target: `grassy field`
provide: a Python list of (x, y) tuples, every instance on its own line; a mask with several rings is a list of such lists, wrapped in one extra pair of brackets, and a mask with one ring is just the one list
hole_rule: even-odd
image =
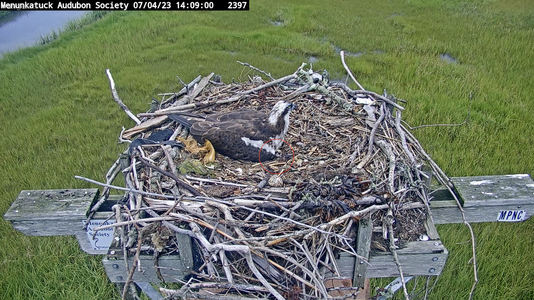
[[(473, 96), (469, 123), (463, 126), (422, 128), (414, 131), (425, 148), (449, 176), (463, 176), (520, 173), (533, 173), (534, 85), (534, 8), (530, 0), (430, 1), (410, 0), (398, 1), (266, 1), (252, 0), (250, 12), (115, 12), (90, 25), (74, 28), (40, 46), (6, 54), (0, 61), (0, 167), (3, 177), (0, 183), (0, 214), (4, 214), (20, 191), (26, 189), (81, 188), (94, 186), (74, 179), (74, 174), (101, 180), (124, 146), (116, 143), (121, 126), (131, 127), (133, 123), (112, 100), (104, 70), (110, 68), (122, 99), (133, 112), (145, 112), (156, 93), (178, 91), (181, 87), (175, 75), (188, 82), (198, 75), (221, 74), (224, 82), (244, 80), (252, 73), (235, 62), (248, 62), (279, 77), (292, 73), (303, 62), (313, 62), (314, 70), (327, 69), (334, 79), (345, 80), (346, 76), (338, 54), (339, 49), (362, 55), (345, 58), (365, 89), (382, 92), (385, 87), (388, 92), (408, 101), (403, 116), (410, 125), (463, 122), (467, 115), (471, 92)], [(98, 257), (90, 257), (81, 252), (74, 237), (27, 237), (15, 230), (0, 217), (0, 299), (115, 299), (119, 297), (107, 279)], [(534, 299), (534, 223), (532, 219), (520, 224), (474, 224), (478, 248), (479, 282), (474, 299)], [(450, 253), (446, 267), (429, 299), (467, 299), (473, 280), (468, 230), (462, 225), (440, 225), (438, 230)], [(439, 57), (443, 54), (451, 55), (457, 62), (449, 62)]]

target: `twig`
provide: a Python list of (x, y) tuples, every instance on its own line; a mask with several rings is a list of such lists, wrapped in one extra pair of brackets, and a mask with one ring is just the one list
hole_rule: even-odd
[[(389, 208), (388, 204), (383, 204), (379, 205), (373, 205), (359, 211), (352, 211), (329, 222), (318, 226), (318, 228), (323, 229), (332, 226), (340, 224), (347, 220), (347, 219), (352, 218), (359, 217), (364, 215), (373, 213), (379, 210), (383, 210)], [(404, 210), (409, 209), (413, 209), (425, 207), (423, 203), (414, 202), (416, 203), (410, 203), (402, 204), (404, 205), (398, 209)]]
[[(108, 199), (110, 187), (105, 187), (102, 192), (102, 194), (100, 198), (97, 203), (96, 203), (92, 206), (87, 218), (83, 229), (85, 230), (89, 224), (89, 222), (94, 215), (103, 203)], [(106, 174), (105, 178), (106, 180), (106, 184), (110, 184), (116, 177), (120, 172), (120, 158), (118, 158), (111, 167)]]
[(141, 223), (145, 223), (161, 221), (169, 221), (174, 220), (177, 218), (170, 217), (166, 216), (168, 217), (160, 217), (148, 218), (131, 220), (127, 221), (123, 221), (112, 224), (105, 225), (92, 229), (95, 231), (103, 230), (105, 229), (117, 227), (134, 224)]
[[(132, 281), (135, 271), (139, 263), (139, 256), (140, 254), (143, 237), (142, 231), (141, 228), (136, 224), (138, 223), (133, 223), (138, 232), (138, 236), (136, 252), (134, 259), (133, 264), (129, 272), (127, 280), (126, 280), (122, 295), (122, 300), (126, 299), (127, 293), (129, 286)], [(124, 205), (123, 207), (125, 208), (132, 221), (134, 220), (129, 209)], [(124, 240), (120, 242), (124, 243)], [(126, 256), (126, 252), (125, 250), (125, 254)]]
[(180, 112), (188, 109), (192, 109), (200, 107), (205, 107), (211, 105), (219, 105), (234, 102), (240, 100), (244, 96), (255, 92), (287, 81), (292, 79), (296, 79), (297, 75), (295, 73), (264, 84), (252, 89), (241, 92), (236, 93), (236, 95), (231, 97), (227, 99), (220, 100), (213, 102), (207, 101), (203, 101), (179, 106), (171, 107), (164, 109), (159, 110), (153, 113), (141, 113), (137, 115), (140, 117), (151, 117), (155, 116), (166, 115)]
[(408, 156), (410, 158), (410, 162), (414, 165), (415, 165), (416, 161), (414, 156), (410, 149), (409, 150), (408, 146), (406, 142), (406, 139), (404, 131), (400, 124), (401, 118), (401, 111), (397, 109), (396, 114), (395, 124), (398, 134), (400, 135), (401, 141), (402, 146), (405, 152)]
[(379, 145), (386, 154), (388, 158), (389, 162), (389, 188), (391, 193), (395, 192), (394, 178), (395, 174), (396, 158), (391, 145), (384, 140), (381, 140), (377, 141), (377, 145)]
[(379, 118), (375, 123), (370, 133), (369, 137), (368, 148), (366, 156), (364, 158), (357, 166), (358, 169), (362, 169), (368, 162), (371, 158), (373, 153), (374, 138), (376, 131), (385, 117), (384, 105), (380, 105), (380, 111), (381, 113)]
[(174, 99), (179, 97), (186, 93), (188, 93), (191, 88), (201, 80), (202, 76), (199, 75), (188, 84), (186, 85), (177, 75), (177, 77), (181, 83), (182, 82), (184, 86), (178, 93), (171, 93), (171, 97), (163, 101), (162, 101), (161, 105), (165, 104), (166, 102), (174, 100)]
[(138, 194), (157, 197), (161, 197), (169, 199), (174, 199), (177, 198), (173, 195), (168, 195), (149, 192), (147, 192), (136, 190), (132, 188), (127, 188), (113, 185), (99, 182), (91, 179), (80, 176), (75, 175), (74, 177), (77, 179), (83, 180), (97, 185), (114, 189)]
[(401, 265), (398, 256), (397, 252), (395, 248), (394, 235), (392, 223), (393, 223), (393, 213), (391, 207), (390, 207), (387, 214), (386, 218), (386, 222), (388, 229), (389, 248), (393, 255), (394, 260), (399, 272), (403, 288), (404, 295), (406, 300), (409, 300), (409, 297)]
[(211, 254), (222, 250), (229, 251), (234, 251), (242, 255), (246, 260), (249, 267), (253, 273), (256, 277), (269, 292), (275, 297), (280, 300), (284, 300), (284, 297), (277, 292), (266, 280), (256, 267), (254, 263), (248, 246), (238, 245), (232, 245), (212, 244), (205, 238), (200, 229), (196, 223), (191, 222), (189, 225), (196, 236), (198, 241), (202, 244), (204, 248), (208, 250)]
[(149, 167), (154, 169), (164, 175), (176, 181), (177, 185), (178, 184), (193, 194), (193, 195), (198, 196), (204, 194), (198, 191), (183, 180), (179, 178), (175, 175), (160, 168), (156, 166), (147, 160), (147, 159), (140, 157), (137, 158)]
[[(226, 289), (229, 290), (233, 289), (241, 291), (251, 291), (268, 292), (264, 287), (251, 285), (239, 284), (232, 284), (220, 282), (200, 282), (198, 283), (190, 283), (186, 284), (189, 288), (193, 289), (212, 288)], [(178, 296), (183, 296), (186, 294), (179, 291), (162, 288), (159, 289), (166, 294)]]
[(333, 235), (337, 236), (342, 239), (348, 239), (348, 237), (342, 236), (338, 234), (331, 232), (326, 231), (319, 227), (315, 227), (301, 222), (296, 221), (286, 217), (284, 217), (266, 212), (243, 206), (239, 206), (225, 201), (215, 199), (211, 199), (214, 201), (232, 205), (243, 209), (261, 214), (272, 217), (276, 219), (282, 219), (289, 222), (293, 223), (299, 226), (305, 227), (327, 235)]
[(307, 248), (305, 242), (304, 245), (303, 245), (292, 238), (291, 239), (291, 240), (295, 246), (296, 245), (303, 252), (308, 260), (308, 262), (313, 268), (313, 272), (310, 276), (320, 290), (323, 296), (326, 300), (328, 297), (328, 293), (324, 284), (324, 279), (320, 274), (318, 269), (317, 268), (317, 263)]
[(205, 182), (224, 185), (240, 187), (248, 187), (248, 185), (229, 182), (225, 182), (223, 181), (206, 178), (202, 178), (196, 177), (189, 175), (185, 175), (185, 177), (186, 179), (193, 180), (201, 182)]
[(393, 106), (398, 109), (403, 110), (405, 108), (401, 106), (395, 102), (375, 92), (364, 90), (353, 90), (349, 88), (346, 84), (342, 83), (331, 83), (331, 86), (338, 87), (342, 88), (347, 93), (352, 96), (356, 96), (358, 94), (368, 95), (387, 103)]
[(141, 124), (141, 122), (128, 108), (121, 100), (116, 90), (114, 81), (112, 77), (111, 73), (109, 69), (105, 69), (106, 73), (110, 83), (110, 86), (113, 98), (126, 113), (137, 125)]
[(357, 84), (360, 89), (365, 91), (365, 90), (362, 85), (358, 82), (345, 62), (344, 53), (343, 49), (342, 51), (340, 51), (341, 60), (344, 67), (353, 81)]
[[(193, 238), (196, 238), (195, 234), (190, 230), (180, 228), (173, 224), (165, 220), (163, 220), (162, 223), (163, 225), (176, 232), (177, 233), (189, 236)], [(160, 216), (155, 212), (152, 210), (146, 209), (147, 213), (151, 215), (152, 217), (157, 218)]]
[(470, 118), (471, 108), (473, 96), (473, 92), (472, 91), (470, 92), (469, 101), (468, 112), (466, 118), (463, 122), (455, 124), (429, 124), (412, 127), (404, 121), (401, 121), (411, 130), (428, 127), (449, 127), (460, 126), (464, 125), (468, 123)]
[(271, 74), (257, 68), (247, 63), (243, 63), (243, 62), (238, 61), (236, 62), (242, 65), (246, 66), (254, 70), (263, 74), (271, 79), (271, 81), (275, 80), (271, 75)]

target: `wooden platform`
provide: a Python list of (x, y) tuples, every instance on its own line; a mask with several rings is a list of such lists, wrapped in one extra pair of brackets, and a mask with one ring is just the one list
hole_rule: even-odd
[[(534, 210), (534, 182), (528, 174), (515, 174), (513, 175), (479, 176), (469, 177), (455, 177), (451, 178), (457, 194), (460, 198), (464, 209), (467, 221), (472, 223), (501, 221), (504, 222), (523, 221), (529, 218)], [(439, 189), (434, 191), (432, 195), (434, 198), (430, 203), (431, 210), (433, 214), (434, 224), (440, 224), (463, 223), (461, 214), (456, 202), (450, 193), (444, 189)]]
[[(97, 244), (89, 238), (100, 238), (88, 234), (83, 228), (89, 209), (98, 197), (99, 189), (67, 189), (63, 190), (52, 190), (22, 191), (3, 217), (12, 223), (13, 227), (27, 235), (38, 236), (75, 235), (80, 243), (82, 250), (90, 254), (108, 254), (102, 261), (111, 282), (120, 283), (125, 282), (128, 276), (122, 259), (123, 255), (117, 247), (107, 250), (107, 246), (102, 246), (103, 238)], [(461, 199), (467, 220), (471, 222), (520, 221), (528, 219), (534, 210), (534, 182), (527, 173), (513, 175), (465, 177), (451, 178), (455, 188), (455, 192)], [(369, 265), (350, 255), (342, 253), (337, 262), (345, 286), (347, 278), (352, 278), (352, 286), (365, 286), (365, 278), (388, 277), (400, 276), (391, 254), (377, 251), (369, 251), (372, 224), (367, 224), (362, 220), (358, 233), (357, 252), (368, 259)], [(406, 276), (431, 275), (440, 275), (448, 258), (448, 251), (441, 242), (433, 223), (427, 222), (426, 226), (430, 240), (410, 242), (397, 251)], [(187, 236), (177, 236), (180, 246), (180, 255), (162, 256), (159, 261), (161, 274), (167, 282), (176, 282), (189, 274), (193, 268), (191, 239)], [(430, 204), (435, 224), (462, 223), (462, 218), (456, 202), (447, 190), (438, 188), (430, 192), (433, 199)], [(152, 256), (140, 257), (142, 272), (135, 272), (134, 281), (143, 282), (159, 282), (154, 266)], [(112, 214), (108, 210), (94, 214), (95, 222), (101, 222)], [(109, 201), (116, 202), (117, 198), (111, 197)]]

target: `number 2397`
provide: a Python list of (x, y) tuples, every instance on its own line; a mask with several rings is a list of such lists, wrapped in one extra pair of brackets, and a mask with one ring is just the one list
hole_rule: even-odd
[(248, 2), (243, 1), (241, 2), (228, 2), (228, 9), (231, 10), (235, 10), (246, 9), (247, 7)]

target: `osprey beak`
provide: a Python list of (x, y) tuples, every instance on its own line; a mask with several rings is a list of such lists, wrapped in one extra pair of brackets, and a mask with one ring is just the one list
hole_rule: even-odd
[(297, 104), (291, 103), (290, 107), (289, 105), (291, 111), (294, 110), (296, 110), (298, 108)]

